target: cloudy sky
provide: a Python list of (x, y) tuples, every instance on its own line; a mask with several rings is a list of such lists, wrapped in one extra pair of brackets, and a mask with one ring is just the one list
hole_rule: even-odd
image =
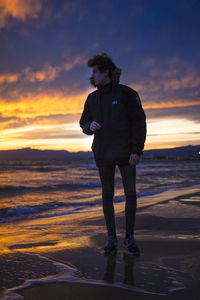
[(87, 60), (96, 54), (105, 52), (112, 57), (116, 65), (122, 69), (120, 83), (128, 85), (139, 93), (147, 119), (147, 137), (145, 149), (168, 148), (179, 146), (200, 144), (200, 19), (200, 0), (102, 0), (98, 1), (86, 0), (0, 0), (0, 132), (0, 149), (17, 149), (27, 147), (42, 149), (62, 149), (71, 151), (90, 150), (93, 137), (83, 134), (79, 125), (79, 121), (87, 95), (94, 90), (88, 79), (91, 74), (91, 69), (87, 67)]

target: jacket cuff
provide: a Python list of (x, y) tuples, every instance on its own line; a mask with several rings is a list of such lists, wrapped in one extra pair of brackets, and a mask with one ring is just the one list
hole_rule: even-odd
[(89, 123), (85, 124), (85, 126), (84, 126), (82, 131), (86, 134), (91, 135), (94, 133), (91, 129), (90, 131), (90, 126), (91, 122), (87, 122)]

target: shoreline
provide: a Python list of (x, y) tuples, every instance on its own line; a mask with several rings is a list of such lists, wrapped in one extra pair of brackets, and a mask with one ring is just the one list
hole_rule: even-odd
[[(107, 237), (105, 227), (105, 223), (101, 207), (92, 207), (79, 214), (79, 216), (71, 215), (57, 216), (49, 219), (31, 220), (22, 221), (18, 223), (18, 232), (14, 233), (18, 242), (12, 237), (12, 227), (1, 253), (1, 264), (7, 268), (2, 278), (8, 277), (3, 284), (5, 291), (1, 290), (0, 299), (11, 299), (15, 290), (17, 295), (24, 296), (24, 299), (40, 299), (38, 295), (42, 295), (43, 299), (56, 299), (56, 295), (60, 295), (60, 299), (79, 299), (99, 299), (99, 295), (109, 300), (111, 296), (117, 299), (153, 299), (184, 299), (197, 300), (194, 295), (199, 291), (200, 275), (200, 226), (199, 214), (200, 210), (200, 194), (198, 186), (167, 191), (160, 194), (151, 196), (143, 201), (138, 200), (138, 209), (136, 215), (135, 235), (137, 243), (141, 250), (141, 257), (132, 257), (126, 253), (123, 247), (124, 230), (125, 226), (124, 203), (114, 203), (116, 224), (118, 240), (118, 251), (116, 256), (105, 256), (102, 250), (106, 242)], [(13, 267), (16, 273), (11, 277)], [(9, 281), (13, 286), (8, 286)], [(23, 237), (20, 241), (21, 233)], [(154, 293), (152, 295), (145, 292)], [(30, 234), (32, 228), (32, 237)], [(30, 284), (29, 288), (26, 284)]]

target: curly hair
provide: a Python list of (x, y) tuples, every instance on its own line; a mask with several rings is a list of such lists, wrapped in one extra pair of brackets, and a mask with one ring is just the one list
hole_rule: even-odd
[[(90, 59), (88, 61), (88, 67), (92, 67), (97, 66), (100, 72), (102, 73), (106, 70), (109, 70), (108, 75), (111, 80), (118, 83), (120, 79), (121, 71), (121, 69), (120, 69), (115, 65), (110, 56), (108, 56), (105, 52), (101, 52), (103, 53), (94, 56)], [(90, 82), (95, 88), (96, 86), (92, 75), (89, 79)]]

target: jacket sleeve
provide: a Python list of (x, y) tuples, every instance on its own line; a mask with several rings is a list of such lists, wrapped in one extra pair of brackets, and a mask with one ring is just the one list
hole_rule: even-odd
[(88, 100), (89, 98), (89, 94), (85, 102), (83, 111), (80, 119), (79, 124), (82, 129), (82, 132), (88, 135), (90, 135), (94, 134), (94, 132), (90, 130), (90, 123), (93, 121), (92, 118), (90, 111)]
[(142, 155), (143, 153), (144, 145), (146, 138), (146, 116), (142, 107), (142, 105), (138, 93), (132, 89), (130, 89), (128, 93), (129, 93), (128, 98), (128, 115), (130, 120), (131, 128), (131, 133), (132, 149), (132, 153), (137, 153), (138, 155)]

